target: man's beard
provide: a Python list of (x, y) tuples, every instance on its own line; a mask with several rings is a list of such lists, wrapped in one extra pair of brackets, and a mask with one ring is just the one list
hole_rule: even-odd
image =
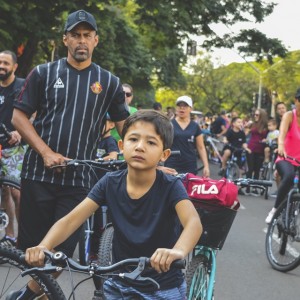
[(14, 71), (9, 71), (4, 74), (1, 73), (0, 76), (0, 81), (4, 81), (8, 79), (11, 75), (13, 72)]

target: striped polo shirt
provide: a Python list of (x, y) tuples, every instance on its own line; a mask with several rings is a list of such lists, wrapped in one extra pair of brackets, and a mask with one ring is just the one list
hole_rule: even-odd
[[(28, 76), (14, 106), (24, 112), (29, 116), (36, 112), (36, 117), (33, 124), (38, 134), (53, 151), (72, 159), (92, 159), (96, 157), (96, 150), (105, 120), (106, 113), (109, 112), (112, 121), (120, 121), (126, 119), (129, 114), (125, 104), (125, 98), (122, 86), (119, 79), (106, 70), (93, 63), (88, 67), (82, 70), (77, 70), (67, 63), (66, 57), (54, 62), (40, 65), (34, 68)], [(61, 173), (57, 173), (44, 167), (43, 159), (30, 146), (24, 158), (21, 178), (63, 185), (90, 187), (93, 183), (91, 170), (87, 167), (74, 170), (68, 169)]]

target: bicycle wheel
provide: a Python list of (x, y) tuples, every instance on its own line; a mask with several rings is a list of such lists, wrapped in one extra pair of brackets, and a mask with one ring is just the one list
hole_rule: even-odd
[(193, 256), (186, 269), (186, 277), (188, 296), (188, 300), (207, 300), (207, 293), (209, 281), (209, 262), (206, 256), (199, 254), (201, 255)]
[(20, 189), (20, 180), (15, 178), (16, 177), (5, 176), (1, 176), (0, 179), (0, 186), (6, 186), (18, 189), (19, 191)]
[(240, 172), (239, 166), (235, 163), (231, 163), (233, 164), (229, 164), (226, 170), (226, 178), (231, 181), (232, 181), (241, 177)]
[(279, 271), (286, 272), (295, 269), (300, 263), (300, 194), (293, 194), (291, 200), (289, 207), (289, 229), (285, 228), (285, 224), (287, 205), (287, 201), (284, 201), (277, 210), (268, 228), (265, 245), (266, 249), (266, 254), (269, 262), (273, 268)]
[[(99, 247), (98, 256), (98, 264), (101, 266), (108, 266), (112, 264), (112, 244), (114, 232), (114, 230), (113, 226), (110, 226), (106, 228), (102, 234)], [(95, 286), (97, 290), (102, 290), (103, 282), (104, 284), (105, 279), (96, 277), (93, 278), (93, 279)]]
[(27, 284), (30, 279), (33, 279), (40, 285), (42, 292), (46, 294), (49, 300), (66, 300), (66, 299), (60, 287), (54, 278), (50, 275), (34, 270), (28, 276), (22, 277), (20, 271), (26, 270), (28, 267), (26, 264), (20, 261), (20, 256), (24, 253), (20, 250), (14, 248), (10, 248), (0, 247), (0, 258), (6, 263), (1, 267), (0, 278), (0, 299), (4, 299), (10, 292), (14, 290), (18, 290)]
[(78, 247), (79, 257), (79, 261), (81, 265), (88, 265), (90, 261), (90, 256), (91, 238), (91, 234), (89, 226), (89, 220), (87, 220), (82, 226), (82, 228), (80, 234)]

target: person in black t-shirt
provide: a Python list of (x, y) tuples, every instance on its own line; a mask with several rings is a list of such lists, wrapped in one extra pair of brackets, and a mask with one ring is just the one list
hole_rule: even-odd
[[(244, 149), (248, 152), (250, 153), (251, 152), (249, 148), (247, 147), (246, 138), (244, 131), (242, 129), (243, 123), (241, 119), (237, 117), (236, 117), (232, 119), (231, 123), (231, 127), (227, 130), (225, 140), (226, 145), (224, 146), (223, 150), (222, 163), (221, 168), (218, 174), (221, 176), (224, 176), (227, 162), (231, 155), (234, 150), (240, 149)], [(237, 157), (239, 157), (241, 153), (237, 153)]]
[[(11, 134), (11, 138), (7, 141), (5, 141), (5, 136), (2, 132), (1, 140), (3, 140), (1, 152), (2, 175), (7, 175), (16, 179), (19, 180), (20, 176), (20, 168), (21, 168), (25, 151), (25, 146), (21, 144), (21, 135), (16, 131), (11, 122), (13, 111), (13, 103), (25, 80), (15, 76), (15, 72), (18, 66), (16, 54), (9, 50), (5, 50), (0, 53), (0, 123), (3, 123)], [(0, 241), (0, 245), (9, 247), (16, 246), (16, 238), (17, 234), (14, 230), (14, 223), (18, 216), (20, 197), (20, 191), (12, 188), (3, 186), (2, 189), (2, 204), (5, 209), (9, 219), (8, 225), (5, 229), (5, 236)]]
[[(117, 130), (121, 133), (124, 121), (129, 115), (125, 102), (125, 97), (121, 82), (117, 77), (100, 66), (92, 62), (92, 54), (99, 41), (95, 17), (83, 9), (69, 14), (64, 29), (63, 42), (68, 50), (67, 57), (35, 67), (26, 78), (26, 83), (20, 93), (14, 107), (13, 123), (23, 138), (30, 145), (24, 158), (21, 179), (22, 186), (18, 246), (24, 250), (39, 243), (54, 223), (69, 212), (84, 199), (91, 187), (93, 174), (90, 168), (58, 170), (50, 167), (63, 164), (69, 159), (94, 159), (107, 112), (115, 123)], [(80, 227), (72, 236), (56, 249), (65, 252), (68, 256), (72, 256), (79, 238)], [(31, 281), (25, 291), (15, 292), (26, 296), (34, 291), (39, 292), (39, 288), (35, 282)], [(28, 117), (36, 112), (36, 117), (32, 125), (29, 121)]]
[[(131, 299), (144, 299), (146, 294), (148, 299), (186, 299), (186, 285), (182, 271), (177, 269), (170, 269), (170, 264), (177, 259), (184, 259), (197, 243), (202, 233), (202, 228), (199, 216), (188, 196), (181, 180), (171, 175), (166, 174), (156, 168), (158, 162), (163, 162), (170, 156), (173, 133), (173, 128), (167, 116), (154, 110), (141, 110), (128, 117), (125, 122), (121, 140), (119, 146), (128, 165), (128, 169), (107, 173), (94, 187), (85, 199), (72, 211), (53, 226), (38, 246), (26, 250), (26, 259), (29, 264), (39, 265), (43, 262), (44, 250), (54, 248), (69, 236), (102, 204), (107, 204), (111, 213), (114, 230), (114, 237), (112, 247), (113, 262), (135, 257), (150, 257), (151, 265), (154, 269), (145, 270), (143, 276), (152, 278), (158, 282), (160, 286), (159, 290), (154, 289), (146, 283), (139, 287), (134, 287), (124, 279), (117, 277), (113, 277), (104, 283), (104, 293), (105, 299), (122, 299), (122, 295), (127, 295)], [(147, 288), (147, 294), (143, 293)]]

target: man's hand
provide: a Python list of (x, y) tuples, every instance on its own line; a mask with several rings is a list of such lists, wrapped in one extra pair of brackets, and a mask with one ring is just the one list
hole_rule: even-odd
[[(58, 153), (52, 151), (48, 151), (45, 153), (43, 153), (42, 157), (44, 162), (44, 166), (47, 168), (50, 168), (59, 165), (65, 165), (67, 160), (71, 160), (70, 159)], [(55, 172), (57, 172), (59, 173), (63, 171), (63, 168), (55, 168)]]
[(167, 167), (161, 166), (157, 166), (157, 170), (158, 169), (162, 171), (167, 174), (173, 175), (177, 176), (175, 175), (178, 175), (178, 173), (175, 169)]
[(11, 137), (9, 141), (8, 140), (9, 145), (18, 145), (20, 143), (21, 139), (21, 135), (16, 131), (12, 131), (11, 133)]

